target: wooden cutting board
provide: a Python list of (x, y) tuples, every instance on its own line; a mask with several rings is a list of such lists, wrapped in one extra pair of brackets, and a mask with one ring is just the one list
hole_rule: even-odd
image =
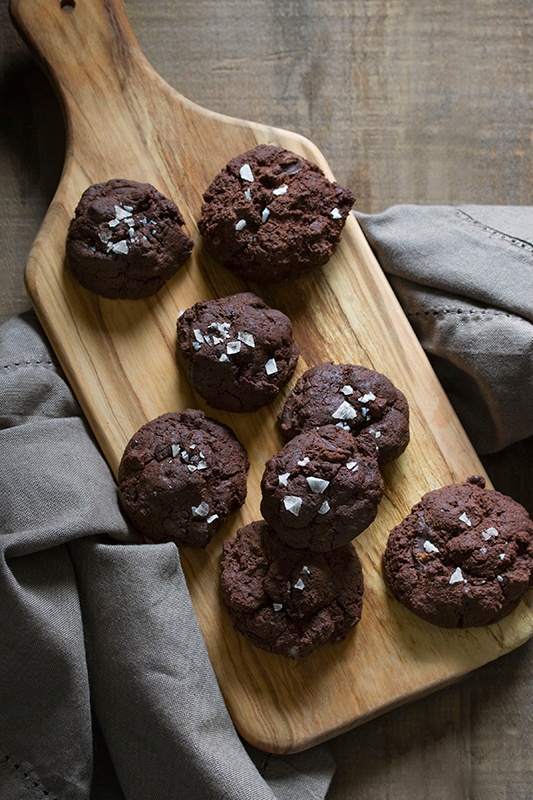
[[(264, 141), (282, 145), (316, 162), (332, 178), (324, 157), (309, 141), (293, 133), (216, 114), (195, 105), (169, 87), (146, 61), (131, 32), (121, 0), (10, 0), (13, 21), (43, 65), (57, 89), (66, 115), (67, 147), (64, 170), (59, 187), (32, 248), (26, 270), (27, 289), (53, 347), (115, 475), (124, 446), (132, 434), (148, 420), (164, 412), (196, 407), (230, 425), (247, 449), (251, 463), (246, 504), (205, 551), (182, 549), (181, 556), (192, 599), (218, 681), (237, 729), (250, 743), (270, 752), (296, 752), (456, 680), (526, 641), (533, 632), (532, 593), (503, 622), (483, 629), (449, 631), (430, 626), (399, 606), (385, 590), (380, 563), (387, 535), (425, 491), (484, 472), (387, 281), (353, 217), (348, 220), (341, 244), (326, 267), (303, 279), (279, 286), (248, 286), (204, 257), (197, 229), (202, 193), (215, 175), (233, 156)], [(366, 589), (362, 621), (341, 645), (326, 645), (302, 660), (292, 661), (255, 649), (234, 631), (218, 600), (218, 577), (221, 543), (242, 525), (259, 518), (260, 480), (266, 460), (283, 445), (274, 423), (287, 392), (269, 407), (253, 414), (231, 415), (210, 409), (193, 392), (175, 362), (175, 325), (178, 312), (201, 299), (225, 295), (248, 288), (291, 317), (301, 355), (295, 379), (310, 366), (329, 360), (358, 362), (387, 374), (405, 393), (411, 406), (412, 441), (402, 458), (384, 468), (385, 494), (375, 523), (355, 541), (364, 569)], [(70, 278), (64, 259), (66, 229), (82, 191), (90, 184), (116, 177), (149, 182), (178, 202), (196, 246), (191, 260), (155, 297), (137, 301), (109, 301), (89, 293)]]

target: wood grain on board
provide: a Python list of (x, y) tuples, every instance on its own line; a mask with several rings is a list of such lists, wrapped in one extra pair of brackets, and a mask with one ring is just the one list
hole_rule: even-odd
[[(446, 631), (428, 625), (399, 607), (388, 595), (382, 581), (380, 560), (387, 534), (425, 491), (484, 471), (354, 218), (349, 219), (341, 243), (327, 266), (307, 277), (284, 285), (261, 287), (246, 285), (205, 257), (196, 228), (203, 190), (229, 159), (260, 142), (274, 142), (315, 161), (333, 178), (322, 154), (306, 139), (294, 133), (228, 117), (200, 108), (170, 88), (149, 65), (135, 42), (120, 0), (79, 0), (71, 3), (49, 0), (11, 0), (13, 20), (58, 89), (67, 125), (67, 149), (61, 182), (30, 253), (26, 271), (27, 288), (40, 319), (114, 473), (126, 442), (139, 426), (160, 413), (195, 405), (233, 428), (248, 451), (251, 463), (246, 504), (205, 551), (182, 549), (183, 566), (209, 654), (234, 723), (246, 740), (267, 751), (286, 752), (301, 750), (391, 708), (442, 687), (524, 642), (533, 632), (531, 596), (507, 619), (486, 629)], [(412, 441), (400, 460), (384, 468), (386, 491), (375, 523), (355, 541), (365, 574), (366, 591), (362, 621), (343, 644), (323, 647), (301, 661), (289, 661), (255, 649), (233, 631), (218, 599), (218, 570), (222, 537), (232, 536), (241, 525), (259, 518), (259, 484), (265, 461), (283, 444), (274, 424), (286, 391), (271, 406), (253, 414), (233, 415), (211, 410), (193, 392), (175, 362), (175, 325), (178, 312), (199, 300), (245, 289), (252, 289), (291, 317), (301, 355), (295, 379), (308, 367), (327, 360), (361, 363), (385, 373), (405, 392), (411, 407)], [(81, 193), (89, 184), (117, 176), (150, 182), (177, 202), (196, 245), (191, 260), (155, 297), (137, 301), (109, 301), (87, 292), (71, 278), (65, 266), (64, 250), (67, 227)]]

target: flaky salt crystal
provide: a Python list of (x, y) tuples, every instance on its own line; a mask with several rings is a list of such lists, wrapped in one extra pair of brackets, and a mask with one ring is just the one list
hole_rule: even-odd
[(449, 584), (453, 585), (454, 584), (462, 582), (466, 582), (463, 576), (462, 571), (458, 566), (451, 576), (449, 580)]
[(196, 507), (193, 506), (191, 509), (193, 516), (202, 518), (207, 516), (209, 509), (209, 505), (203, 501)]
[(286, 510), (293, 514), (293, 515), (298, 516), (302, 505), (302, 498), (295, 496), (288, 495), (284, 498), (283, 502)]
[(318, 494), (322, 494), (329, 485), (330, 481), (313, 476), (309, 476), (306, 480), (312, 492)]
[(254, 336), (250, 333), (239, 331), (237, 334), (237, 339), (245, 344), (250, 347), (255, 348), (255, 343)]
[(343, 401), (337, 409), (333, 412), (332, 416), (334, 419), (345, 420), (353, 419), (357, 416), (357, 412), (349, 402)]
[(114, 244), (112, 248), (112, 250), (116, 253), (124, 254), (128, 254), (129, 250), (128, 244), (126, 240), (120, 240), (120, 241)]
[(254, 177), (250, 166), (247, 162), (240, 167), (239, 174), (241, 179), (250, 182), (254, 182)]
[(119, 221), (120, 221), (129, 217), (132, 213), (117, 205), (115, 205), (114, 208), (115, 214), (115, 218)]

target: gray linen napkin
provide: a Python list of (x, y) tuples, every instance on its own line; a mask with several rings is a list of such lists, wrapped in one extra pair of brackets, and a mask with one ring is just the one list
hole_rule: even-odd
[(181, 569), (178, 550), (173, 544), (143, 545), (128, 527), (118, 508), (114, 480), (89, 431), (78, 406), (55, 363), (32, 311), (0, 327), (0, 782), (1, 800), (90, 800), (183, 800), (230, 798), (237, 800), (320, 800), (325, 797), (335, 766), (325, 745), (291, 757), (272, 756), (243, 745), (228, 716), (198, 628)]
[(375, 215), (356, 214), (365, 234), (385, 272), (476, 450), (481, 454), (494, 452), (533, 434), (533, 207), (478, 206), (468, 205), (458, 207), (399, 205)]

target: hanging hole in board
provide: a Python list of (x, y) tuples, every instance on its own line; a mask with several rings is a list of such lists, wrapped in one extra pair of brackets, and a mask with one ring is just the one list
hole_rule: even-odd
[(62, 11), (66, 13), (72, 13), (75, 9), (76, 4), (75, 0), (60, 0), (60, 6)]

